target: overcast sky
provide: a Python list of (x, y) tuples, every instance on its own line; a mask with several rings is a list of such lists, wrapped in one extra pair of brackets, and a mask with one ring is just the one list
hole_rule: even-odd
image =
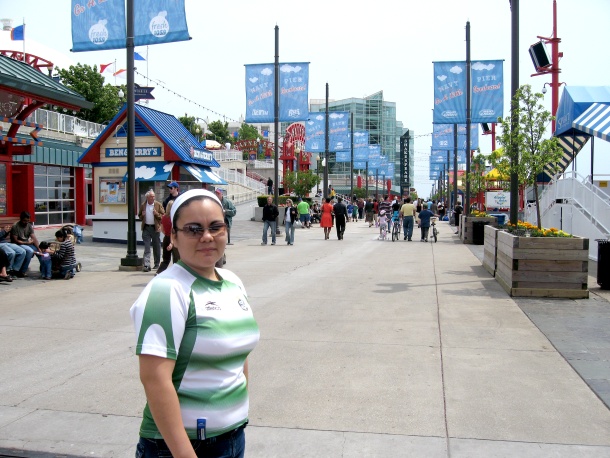
[[(187, 23), (193, 40), (135, 49), (149, 60), (136, 62), (138, 71), (165, 86), (150, 81), (149, 86), (157, 86), (149, 107), (178, 116), (187, 114), (204, 118), (236, 120), (245, 113), (245, 64), (274, 62), (274, 26), (279, 25), (279, 62), (310, 62), (309, 99), (324, 99), (325, 83), (329, 84), (331, 99), (362, 97), (383, 90), (385, 100), (397, 103), (397, 119), (416, 133), (415, 183), (420, 195), (427, 195), (432, 187), (428, 177), (428, 158), (431, 142), (433, 98), (433, 61), (466, 60), (465, 23), (471, 21), (471, 59), (504, 59), (505, 95), (505, 114), (510, 94), (510, 34), (511, 14), (508, 0), (363, 1), (311, 0), (304, 2), (235, 0), (217, 1), (186, 0)], [(560, 81), (576, 86), (600, 86), (609, 84), (610, 60), (602, 52), (610, 16), (610, 0), (557, 0), (558, 28), (562, 52)], [(70, 0), (55, 0), (52, 4), (38, 0), (20, 0), (1, 4), (0, 17), (13, 19), (13, 26), (26, 22), (26, 50), (64, 66), (79, 62), (97, 66), (117, 60), (117, 68), (125, 68), (125, 50), (71, 53)], [(529, 46), (537, 41), (537, 35), (551, 37), (553, 0), (520, 0), (520, 84), (531, 84), (537, 92), (551, 76), (530, 77), (534, 70), (528, 52)], [(610, 174), (607, 143), (599, 139), (595, 146), (595, 174)], [(577, 157), (577, 171), (586, 177), (590, 172), (589, 145)], [(22, 42), (10, 42), (9, 32), (0, 32), (0, 44), (3, 49), (21, 49)], [(491, 151), (491, 138), (487, 136), (480, 138), (482, 152)], [(146, 78), (136, 75), (136, 83), (146, 85)], [(551, 96), (548, 90), (545, 100), (550, 111)]]

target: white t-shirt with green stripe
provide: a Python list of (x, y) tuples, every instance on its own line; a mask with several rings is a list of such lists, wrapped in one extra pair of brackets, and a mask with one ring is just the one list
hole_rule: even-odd
[[(180, 261), (150, 281), (130, 310), (137, 337), (136, 355), (147, 354), (176, 360), (172, 378), (177, 391), (184, 425), (189, 438), (197, 440), (197, 418), (207, 418), (207, 437), (214, 437), (242, 425), (248, 418), (248, 393), (243, 368), (244, 362), (259, 340), (259, 328), (253, 316), (243, 284), (236, 275), (226, 269), (216, 269), (222, 281), (212, 281), (199, 276)], [(147, 404), (144, 410), (140, 433), (140, 437), (162, 439)]]

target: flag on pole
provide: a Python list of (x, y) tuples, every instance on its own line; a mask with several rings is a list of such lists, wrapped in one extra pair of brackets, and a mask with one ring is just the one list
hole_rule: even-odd
[(113, 75), (115, 78), (119, 78), (126, 79), (126, 69), (119, 69), (119, 70), (113, 73)]
[(143, 56), (136, 52), (134, 52), (134, 60), (144, 61), (146, 60)]
[(16, 41), (24, 41), (24, 25), (19, 25), (21, 26), (16, 27), (11, 30), (11, 40)]
[(107, 69), (109, 73), (114, 68), (108, 68), (114, 65), (114, 62), (112, 62), (108, 64), (102, 64), (101, 63), (99, 72), (102, 74), (106, 72)]

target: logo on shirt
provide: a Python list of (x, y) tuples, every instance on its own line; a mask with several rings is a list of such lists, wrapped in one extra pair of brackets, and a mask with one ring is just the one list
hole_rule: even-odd
[(204, 307), (206, 311), (210, 311), (217, 310), (217, 311), (221, 310), (221, 307), (216, 304), (216, 303), (212, 301), (208, 301), (205, 305)]
[(246, 303), (241, 299), (239, 299), (238, 302), (239, 306), (245, 311), (249, 310), (248, 309), (248, 307)]

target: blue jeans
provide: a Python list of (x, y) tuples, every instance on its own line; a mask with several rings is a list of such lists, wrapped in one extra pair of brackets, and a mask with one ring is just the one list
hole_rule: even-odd
[(40, 268), (41, 276), (44, 278), (50, 278), (52, 275), (52, 261), (49, 257), (48, 259), (43, 259), (39, 258), (40, 264)]
[(75, 272), (74, 271), (76, 267), (76, 265), (74, 264), (72, 265), (64, 266), (60, 266), (59, 271), (59, 275), (62, 277), (64, 277), (68, 271), (69, 272), (74, 276)]
[(29, 267), (30, 262), (33, 256), (35, 251), (37, 251), (35, 247), (32, 245), (18, 245), (26, 251), (25, 257), (20, 269), (19, 268), (19, 272), (25, 274), (27, 271)]
[(286, 239), (285, 239), (287, 243), (292, 244), (290, 245), (294, 244), (294, 234), (295, 230), (294, 223), (292, 222), (286, 222), (285, 225)]
[(9, 263), (7, 270), (19, 271), (26, 257), (26, 250), (22, 248), (18, 245), (11, 243), (0, 243), (0, 250), (4, 251), (7, 256)]
[[(245, 434), (243, 428), (233, 433), (224, 434), (216, 438), (212, 438), (205, 440), (190, 440), (197, 457), (230, 458), (243, 458), (245, 450)], [(164, 440), (160, 439), (154, 439), (140, 438), (136, 448), (135, 458), (151, 458), (170, 457), (172, 456)]]
[(404, 236), (411, 240), (413, 231), (414, 223), (414, 217), (412, 216), (404, 216), (403, 219), (403, 226)]
[(262, 241), (265, 245), (267, 242), (267, 232), (269, 228), (271, 228), (272, 236), (272, 243), (276, 243), (276, 221), (264, 221), (264, 223)]

